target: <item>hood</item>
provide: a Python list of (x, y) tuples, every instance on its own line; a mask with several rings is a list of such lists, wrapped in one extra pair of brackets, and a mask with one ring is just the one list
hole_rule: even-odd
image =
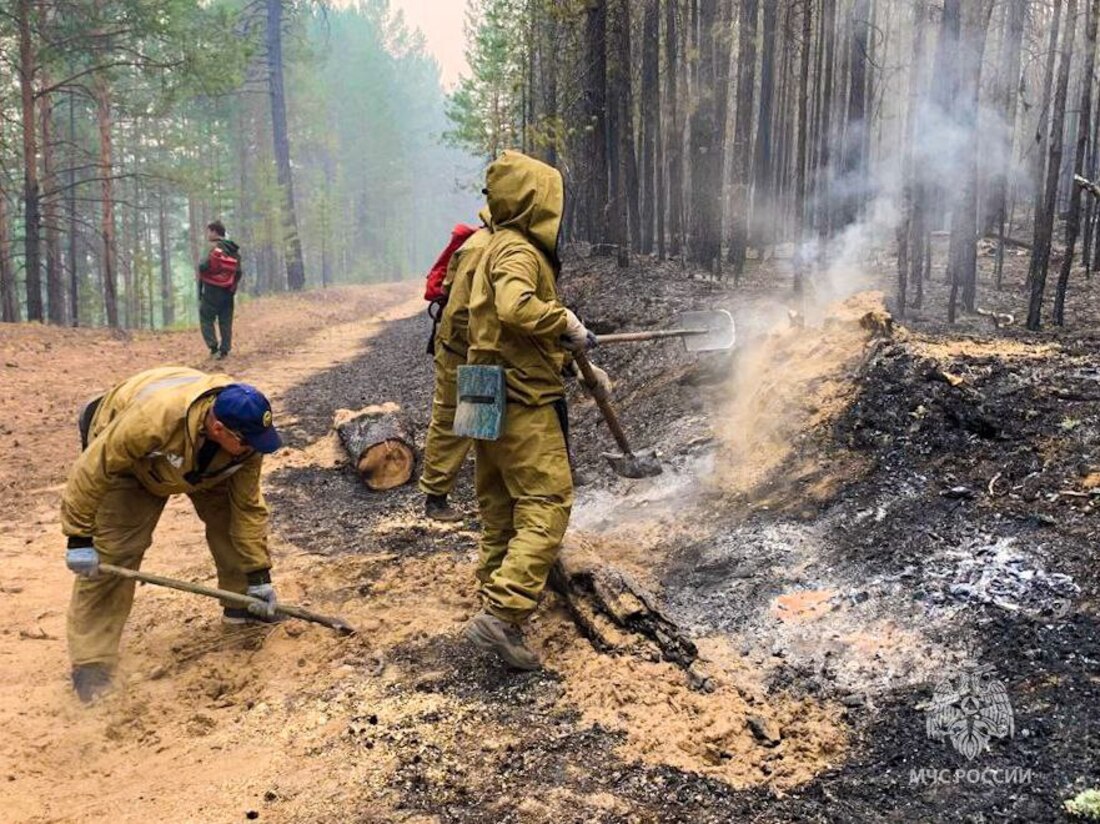
[(239, 245), (233, 241), (228, 239), (219, 239), (216, 243), (217, 246), (232, 256), (238, 258), (240, 257), (239, 250)]
[(511, 228), (522, 232), (538, 245), (551, 259), (556, 259), (558, 236), (564, 209), (564, 189), (561, 173), (552, 167), (516, 151), (506, 151), (488, 167), (486, 194), (494, 229)]

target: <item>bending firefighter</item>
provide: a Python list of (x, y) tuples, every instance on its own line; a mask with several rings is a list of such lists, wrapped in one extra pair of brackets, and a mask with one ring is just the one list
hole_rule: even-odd
[(246, 609), (224, 607), (224, 619), (231, 623), (274, 619), (276, 599), (270, 576), (271, 562), (267, 546), (268, 510), (260, 490), (261, 456), (281, 447), (267, 399), (251, 385), (233, 383), (226, 375), (209, 375), (193, 369), (170, 367), (140, 372), (86, 405), (79, 420), (83, 451), (72, 468), (61, 501), (62, 528), (68, 539), (67, 565), (76, 575), (68, 616), (68, 640), (74, 689), (85, 703), (109, 687), (118, 656), (120, 638), (134, 598), (134, 581), (101, 573), (100, 562), (138, 569), (169, 495), (187, 494), (205, 527), (206, 539), (214, 560), (220, 588), (261, 598), (267, 604)]
[[(482, 375), (490, 388), (495, 374), (503, 373), (503, 417), (496, 440), (476, 440), (476, 483), (483, 530), (477, 574), (484, 609), (466, 626), (466, 636), (479, 647), (494, 651), (515, 668), (536, 669), (540, 661), (525, 645), (520, 628), (535, 609), (565, 533), (573, 501), (573, 485), (567, 445), (567, 420), (562, 372), (568, 350), (588, 349), (595, 339), (572, 312), (558, 301), (555, 284), (558, 269), (557, 246), (564, 205), (562, 177), (557, 170), (517, 152), (506, 152), (488, 168), (486, 189), (493, 230), (474, 273), (469, 304), (468, 374)], [(460, 377), (460, 407), (469, 398), (478, 403), (491, 403), (483, 388), (468, 394)]]
[(433, 336), (433, 352), (435, 377), (431, 419), (425, 443), (422, 477), (418, 486), (426, 494), (425, 513), (429, 518), (442, 521), (461, 521), (462, 515), (450, 506), (447, 500), (471, 444), (470, 439), (455, 435), (452, 430), (457, 402), (456, 369), (467, 360), (469, 299), (473, 275), (491, 236), (489, 213), (486, 208), (480, 215), (483, 225), (480, 229), (461, 225), (455, 227), (451, 242), (433, 268), (433, 275), (445, 266), (445, 275), (436, 287), (429, 275), (428, 296), (435, 306), (442, 306)]

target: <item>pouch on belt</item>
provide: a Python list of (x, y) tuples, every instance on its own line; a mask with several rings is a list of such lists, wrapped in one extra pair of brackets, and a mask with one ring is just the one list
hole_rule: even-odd
[(457, 368), (457, 390), (458, 398), (453, 427), (454, 435), (481, 440), (496, 441), (501, 434), (506, 402), (504, 367), (493, 365), (464, 365)]

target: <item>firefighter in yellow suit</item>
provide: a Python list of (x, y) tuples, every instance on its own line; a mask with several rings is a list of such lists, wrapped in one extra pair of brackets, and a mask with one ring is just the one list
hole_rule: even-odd
[(565, 394), (562, 372), (568, 350), (588, 349), (595, 340), (577, 317), (558, 300), (556, 288), (558, 238), (564, 207), (563, 179), (557, 170), (518, 152), (506, 151), (487, 170), (487, 201), (494, 228), (473, 275), (469, 305), (469, 364), (503, 366), (508, 401), (500, 437), (495, 441), (476, 440), (476, 484), (483, 532), (477, 574), (484, 609), (465, 628), (467, 638), (483, 649), (492, 650), (515, 668), (538, 669), (539, 658), (525, 645), (520, 627), (536, 608), (567, 527), (574, 496), (566, 433)]
[(419, 486), (426, 496), (425, 511), (427, 517), (444, 522), (461, 520), (461, 514), (448, 504), (447, 499), (471, 444), (470, 438), (454, 435), (452, 430), (457, 402), (456, 371), (467, 359), (469, 302), (473, 274), (491, 236), (490, 216), (486, 208), (479, 215), (484, 225), (467, 239), (451, 257), (443, 284), (447, 297), (434, 338), (434, 362), (435, 378), (431, 420), (425, 442), (422, 473)]
[(68, 617), (68, 638), (74, 688), (81, 699), (87, 703), (109, 687), (122, 633), (132, 605), (135, 581), (102, 573), (100, 562), (138, 569), (169, 495), (187, 494), (205, 527), (207, 543), (215, 561), (219, 588), (252, 595), (265, 603), (245, 610), (225, 606), (224, 619), (232, 623), (274, 619), (276, 600), (270, 576), (271, 561), (267, 547), (268, 511), (260, 487), (262, 456), (281, 447), (268, 400), (251, 385), (234, 383), (230, 377), (181, 367), (165, 367), (138, 373), (90, 403), (79, 417), (83, 451), (72, 467), (61, 500), (62, 531), (68, 538), (67, 565), (76, 575)]

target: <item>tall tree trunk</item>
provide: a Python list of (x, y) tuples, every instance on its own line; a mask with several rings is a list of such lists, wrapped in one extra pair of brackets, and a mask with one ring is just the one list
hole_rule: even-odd
[(661, 102), (659, 87), (659, 0), (646, 0), (643, 25), (641, 96), (642, 136), (642, 155), (641, 172), (642, 194), (642, 212), (640, 238), (640, 252), (645, 255), (652, 255), (655, 214), (657, 207), (658, 172), (655, 156), (661, 124), (660, 114)]
[[(1032, 172), (1033, 178), (1033, 227), (1039, 227), (1045, 199), (1047, 163), (1051, 130), (1050, 123), (1056, 64), (1058, 53), (1058, 41), (1062, 19), (1063, 0), (1054, 0), (1048, 45), (1043, 76), (1043, 88), (1040, 107), (1037, 117), (1034, 160)], [(1029, 269), (1029, 283), (1032, 274)]]
[(954, 105), (954, 120), (960, 132), (960, 153), (958, 158), (963, 177), (952, 207), (952, 226), (949, 255), (949, 264), (952, 276), (951, 301), (949, 308), (949, 320), (954, 321), (956, 295), (961, 287), (964, 307), (970, 313), (975, 312), (977, 260), (978, 117), (982, 61), (993, 0), (963, 0), (961, 8), (960, 33), (957, 55), (959, 86)]
[(24, 185), (23, 190), (24, 212), (24, 256), (27, 315), (28, 320), (40, 321), (44, 320), (41, 281), (40, 236), (41, 225), (38, 165), (37, 128), (35, 121), (36, 104), (34, 87), (37, 68), (35, 44), (32, 39), (31, 18), (32, 0), (17, 0), (19, 44), (19, 75), (21, 99)]
[(162, 187), (159, 193), (158, 202), (158, 245), (161, 281), (162, 323), (167, 328), (171, 328), (175, 323), (175, 298), (171, 264), (168, 223), (167, 214), (166, 193)]
[(676, 258), (681, 255), (683, 239), (683, 188), (684, 172), (682, 143), (683, 131), (682, 109), (680, 105), (680, 84), (683, 70), (680, 64), (678, 22), (679, 0), (665, 0), (666, 10), (666, 30), (665, 34), (666, 50), (666, 96), (669, 108), (668, 129), (666, 140), (668, 175), (669, 257)]
[[(620, 147), (624, 168), (625, 197), (630, 229), (630, 248), (637, 252), (640, 248), (641, 225), (638, 163), (635, 147), (634, 110), (632, 87), (632, 72), (630, 0), (620, 0), (619, 22), (617, 34), (618, 58), (621, 74), (620, 80), (621, 92), (617, 99), (620, 110)], [(619, 266), (629, 265), (629, 256), (621, 250), (619, 254)]]
[(618, 266), (623, 267), (629, 266), (630, 249), (628, 207), (629, 200), (626, 144), (628, 140), (625, 107), (622, 102), (625, 95), (626, 77), (630, 67), (622, 62), (622, 44), (623, 29), (629, 22), (622, 19), (621, 9), (612, 10), (610, 31), (612, 39), (610, 49), (614, 57), (608, 64), (607, 84), (607, 96), (612, 102), (608, 112), (607, 125), (607, 157), (610, 175), (610, 197), (609, 201), (611, 238), (616, 248)]
[[(14, 272), (12, 264), (10, 230), (7, 197), (0, 184), (0, 320), (4, 322), (18, 322), (20, 317)], [(0, 178), (1, 185), (4, 180)]]
[(1018, 106), (1023, 35), (1027, 14), (1027, 0), (1008, 0), (1005, 38), (1004, 36), (995, 92), (995, 105), (1003, 121), (999, 126), (995, 125), (995, 135), (997, 151), (992, 154), (1000, 163), (990, 184), (990, 191), (982, 223), (984, 235), (991, 232), (1007, 219), (1007, 197), (1009, 176), (1013, 168), (1013, 155), (1016, 119)]
[(116, 270), (116, 250), (113, 183), (112, 120), (110, 90), (106, 76), (103, 72), (97, 72), (95, 79), (95, 93), (97, 113), (97, 122), (100, 140), (99, 171), (101, 179), (101, 230), (102, 248), (101, 263), (104, 303), (108, 326), (119, 328)]
[(1066, 11), (1062, 37), (1062, 53), (1054, 102), (1043, 204), (1035, 230), (1030, 272), (1031, 288), (1027, 325), (1028, 330), (1037, 331), (1041, 325), (1041, 315), (1049, 263), (1058, 189), (1064, 144), (1064, 125), (1070, 70), (1074, 48), (1077, 0), (1066, 0)]
[(904, 318), (907, 314), (908, 287), (910, 279), (920, 285), (923, 244), (923, 200), (920, 183), (916, 174), (915, 158), (916, 150), (915, 144), (922, 107), (924, 45), (927, 15), (926, 0), (915, 0), (913, 7), (913, 44), (909, 78), (908, 107), (903, 160), (903, 171), (904, 177), (902, 221), (898, 231), (898, 289), (897, 294), (898, 316)]
[(282, 233), (286, 257), (287, 284), (289, 289), (297, 291), (305, 287), (305, 273), (296, 212), (290, 156), (290, 150), (284, 82), (282, 46), (282, 24), (283, 0), (267, 0), (266, 39), (269, 94), (271, 105), (273, 143), (278, 183), (282, 196)]
[(698, 84), (690, 127), (691, 177), (691, 226), (689, 250), (689, 259), (716, 274), (720, 266), (721, 220), (721, 182), (722, 178), (721, 135), (725, 125), (718, 121), (720, 85), (719, 68), (720, 56), (717, 7), (718, 2), (703, 2), (699, 8)]
[(865, 138), (868, 131), (867, 114), (867, 86), (868, 52), (871, 27), (870, 22), (870, 0), (855, 0), (851, 14), (851, 38), (849, 48), (850, 71), (847, 120), (842, 161), (843, 184), (846, 194), (840, 216), (840, 224), (846, 226), (858, 221), (866, 191)]
[[(43, 168), (43, 183), (46, 193), (42, 200), (46, 255), (47, 295), (47, 316), (50, 323), (60, 325), (65, 323), (65, 289), (62, 265), (60, 235), (60, 216), (54, 158), (55, 152), (55, 141), (53, 135), (53, 105), (50, 95), (45, 95), (40, 99), (40, 125), (42, 141), (41, 149)], [(44, 85), (48, 85), (48, 78), (44, 78)]]
[(770, 245), (772, 228), (775, 216), (772, 181), (773, 175), (773, 157), (772, 134), (776, 44), (778, 13), (778, 3), (767, 0), (763, 3), (763, 24), (760, 93), (754, 156), (752, 214), (750, 224), (750, 242), (762, 246)]
[(82, 249), (81, 244), (81, 231), (78, 221), (75, 167), (78, 161), (76, 137), (74, 93), (70, 91), (68, 95), (68, 133), (69, 149), (65, 156), (69, 168), (66, 175), (67, 195), (66, 209), (68, 226), (69, 296), (70, 321), (72, 326), (78, 326), (80, 321), (80, 292)]
[[(1084, 167), (1086, 150), (1091, 130), (1093, 80), (1096, 61), (1098, 17), (1100, 13), (1100, 0), (1091, 0), (1086, 25), (1086, 51), (1082, 67), (1083, 76), (1074, 171), (1079, 175), (1086, 171)], [(1071, 189), (1071, 200), (1066, 225), (1066, 251), (1062, 262), (1055, 299), (1053, 318), (1055, 325), (1064, 326), (1066, 297), (1080, 225), (1081, 201), (1083, 193), (1075, 184)]]
[(831, 205), (831, 164), (832, 112), (835, 105), (834, 92), (834, 68), (835, 64), (837, 0), (823, 0), (822, 9), (822, 26), (824, 37), (823, 49), (824, 75), (822, 83), (822, 113), (818, 152), (818, 159), (820, 171), (818, 176), (817, 207), (818, 231), (821, 240), (827, 239), (831, 233), (832, 210)]
[(607, 106), (606, 96), (607, 88), (607, 0), (591, 0), (587, 8), (586, 25), (587, 72), (585, 87), (585, 107), (590, 135), (588, 154), (590, 168), (588, 178), (588, 240), (592, 243), (607, 243), (609, 236), (609, 188)]
[(731, 206), (731, 231), (728, 258), (733, 270), (735, 283), (739, 283), (745, 266), (748, 238), (748, 216), (750, 205), (752, 158), (752, 125), (754, 106), (758, 0), (741, 0), (738, 55), (738, 74), (734, 137), (731, 160), (733, 171)]
[(803, 7), (800, 76), (798, 98), (798, 124), (795, 208), (796, 242), (795, 267), (793, 288), (797, 295), (802, 292), (807, 260), (805, 245), (806, 239), (806, 207), (807, 173), (809, 94), (809, 67), (812, 56), (812, 3), (806, 2)]

